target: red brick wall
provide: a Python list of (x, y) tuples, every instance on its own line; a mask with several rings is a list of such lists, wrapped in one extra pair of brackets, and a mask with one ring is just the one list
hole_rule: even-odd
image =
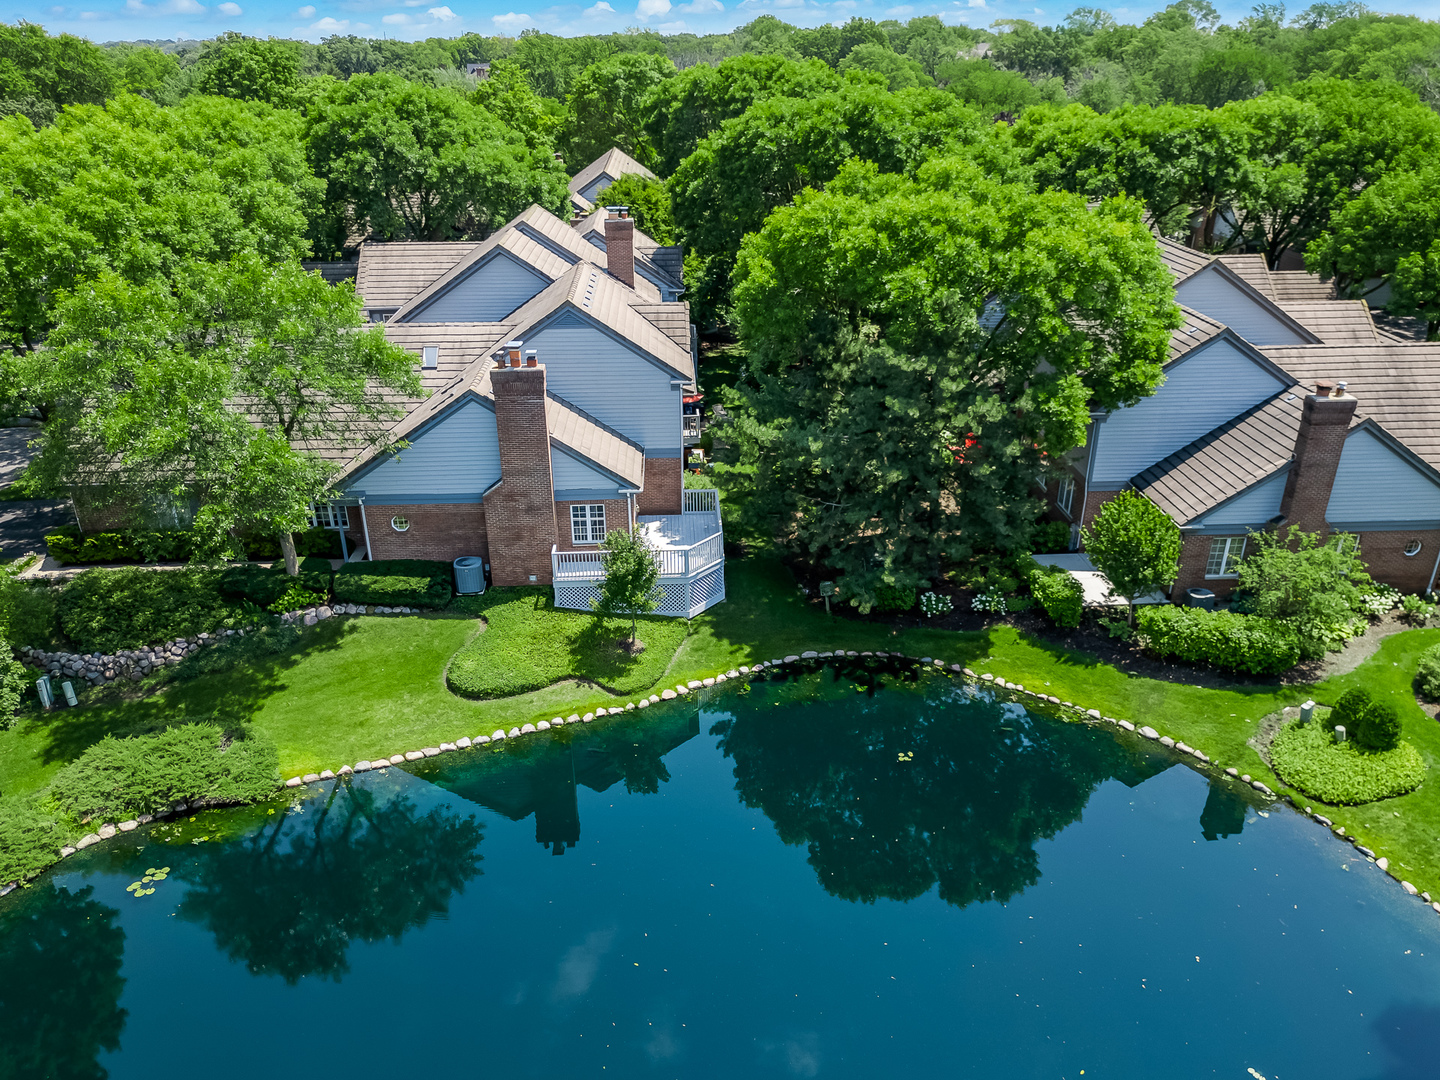
[(552, 583), (551, 550), (557, 539), (549, 440), (545, 411), (545, 367), (532, 367), (496, 369), (492, 375), (501, 461), (502, 481), (485, 499), (493, 585), (502, 586)]
[[(1083, 510), (1076, 522), (1083, 527), (1089, 527), (1103, 504), (1119, 495), (1120, 491), (1112, 490), (1084, 491), (1084, 503), (1080, 503), (1081, 491), (1077, 490), (1075, 505), (1083, 505)], [(1078, 488), (1083, 488), (1084, 481), (1077, 481)]]
[(1323, 538), (1329, 531), (1325, 515), (1349, 424), (1356, 408), (1356, 399), (1323, 397), (1312, 394), (1305, 398), (1301, 426), (1296, 438), (1294, 462), (1288, 475), (1280, 509), (1288, 524), (1309, 532), (1319, 532)]
[[(449, 561), (462, 556), (489, 557), (485, 508), (479, 503), (392, 506), (369, 504), (363, 507), (372, 545), (371, 559), (425, 559)], [(410, 522), (410, 528), (401, 534), (390, 523), (395, 516), (403, 517)], [(359, 526), (359, 507), (351, 507), (352, 525)]]
[(1188, 588), (1206, 588), (1215, 593), (1218, 599), (1228, 597), (1235, 587), (1236, 578), (1222, 578), (1206, 579), (1205, 570), (1213, 540), (1218, 537), (1189, 535), (1183, 537), (1180, 564), (1180, 572), (1171, 592), (1172, 599), (1181, 603)]
[(608, 270), (611, 275), (629, 286), (634, 287), (634, 221), (630, 218), (613, 218), (607, 216), (604, 224), (606, 260)]
[[(573, 544), (570, 514), (570, 507), (578, 503), (589, 505), (595, 500), (576, 500), (574, 501), (557, 501), (554, 505), (558, 537), (557, 546), (563, 551), (594, 550), (599, 545), (593, 544)], [(605, 508), (605, 521), (607, 532), (628, 527), (628, 501), (623, 500), (600, 500)]]
[(641, 515), (659, 515), (678, 514), (682, 512), (683, 460), (678, 458), (645, 458), (644, 463), (644, 489), (637, 498), (637, 513)]
[[(1440, 530), (1399, 530), (1380, 532), (1365, 532), (1360, 535), (1360, 556), (1373, 578), (1409, 593), (1421, 592), (1426, 589), (1435, 566), (1436, 554), (1440, 549)], [(1408, 557), (1403, 554), (1406, 544), (1417, 539), (1422, 542), (1421, 551), (1414, 556)]]

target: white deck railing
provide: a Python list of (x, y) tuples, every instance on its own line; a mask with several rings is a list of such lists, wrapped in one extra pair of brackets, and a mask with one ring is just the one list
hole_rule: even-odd
[[(688, 546), (664, 546), (654, 550), (662, 578), (687, 579), (697, 576), (723, 562), (724, 552), (723, 532), (720, 524), (718, 494), (715, 489), (685, 489), (683, 493), (682, 514), (707, 514), (715, 516), (714, 533)], [(564, 551), (552, 546), (552, 573), (554, 581), (597, 581), (604, 578), (603, 554), (600, 550)]]

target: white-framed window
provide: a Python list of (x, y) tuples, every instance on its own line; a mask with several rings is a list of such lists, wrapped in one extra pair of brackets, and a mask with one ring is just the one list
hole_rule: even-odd
[(347, 505), (331, 502), (312, 505), (312, 527), (349, 529), (348, 509)]
[(406, 532), (410, 527), (410, 523), (406, 517), (399, 515), (392, 517), (390, 524), (393, 530), (400, 533)]
[(1422, 549), (1423, 545), (1421, 539), (1416, 538), (1408, 541), (1404, 549), (1403, 554), (1408, 557), (1412, 557), (1419, 554)]
[(1360, 551), (1360, 538), (1358, 534), (1338, 533), (1332, 536), (1328, 542), (1334, 546), (1340, 554), (1349, 554), (1358, 556)]
[(1057, 488), (1056, 501), (1057, 507), (1068, 516), (1071, 512), (1076, 485), (1073, 476), (1065, 476), (1060, 480)]
[(571, 511), (572, 541), (576, 544), (595, 544), (602, 543), (606, 535), (604, 504), (572, 504)]
[(1237, 567), (1245, 553), (1246, 537), (1219, 537), (1213, 539), (1207, 561), (1205, 577), (1233, 577), (1238, 575)]
[(422, 367), (425, 369), (434, 369), (438, 368), (438, 346), (424, 346), (422, 352)]

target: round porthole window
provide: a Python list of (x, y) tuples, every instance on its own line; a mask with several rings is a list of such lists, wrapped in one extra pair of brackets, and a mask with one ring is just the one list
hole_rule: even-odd
[(1412, 539), (1407, 544), (1404, 550), (1405, 556), (1416, 556), (1421, 550), (1423, 545), (1419, 539)]
[(394, 530), (402, 533), (406, 531), (410, 528), (410, 523), (407, 518), (400, 516), (396, 516), (391, 518), (391, 525)]

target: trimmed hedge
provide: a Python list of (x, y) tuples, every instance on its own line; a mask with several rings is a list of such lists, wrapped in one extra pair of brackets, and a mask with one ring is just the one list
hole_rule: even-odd
[(1294, 627), (1282, 621), (1226, 612), (1167, 606), (1142, 607), (1138, 619), (1139, 632), (1147, 639), (1146, 648), (1155, 655), (1260, 675), (1272, 675), (1291, 669), (1301, 658), (1301, 642)]
[(48, 791), (48, 802), (62, 814), (77, 820), (116, 821), (165, 810), (176, 801), (217, 805), (232, 805), (256, 801), (275, 793), (280, 783), (277, 748), (270, 740), (256, 735), (230, 740), (217, 724), (203, 723), (171, 727), (159, 733), (120, 739), (108, 735), (56, 775)]
[(224, 595), (236, 599), (247, 599), (259, 606), (267, 608), (281, 598), (293, 584), (328, 597), (334, 572), (326, 558), (307, 557), (300, 560), (298, 577), (292, 579), (286, 573), (282, 562), (268, 568), (249, 564), (230, 567), (221, 574), (219, 588)]
[(195, 545), (189, 530), (128, 530), (109, 532), (83, 533), (72, 525), (45, 536), (47, 551), (59, 564), (86, 565), (104, 563), (187, 562), (195, 555)]
[[(341, 557), (341, 547), (339, 533), (332, 529), (316, 528), (292, 534), (297, 554), (301, 557), (311, 556), (328, 559)], [(278, 538), (274, 536), (246, 535), (241, 540), (246, 556), (249, 560), (271, 562), (282, 558)]]
[(1058, 627), (1072, 629), (1078, 627), (1083, 611), (1083, 587), (1074, 575), (1058, 567), (1038, 566), (1031, 574), (1030, 585), (1032, 595)]
[(1427, 766), (1415, 746), (1402, 742), (1394, 749), (1383, 752), (1368, 752), (1351, 741), (1336, 743), (1332, 732), (1324, 723), (1290, 724), (1277, 734), (1270, 748), (1271, 759), (1277, 772), (1284, 781), (1312, 797), (1334, 805), (1355, 805), (1397, 796), (1413, 790), (1423, 781)]
[(450, 601), (452, 594), (452, 566), (445, 562), (418, 560), (390, 560), (373, 562), (348, 563), (335, 573), (333, 584), (334, 597), (339, 601), (358, 604), (442, 608)]
[(107, 653), (180, 637), (186, 637), (240, 623), (240, 609), (220, 596), (220, 571), (194, 569), (158, 570), (136, 569), (92, 569), (80, 574), (61, 591), (57, 606), (62, 629), (78, 651)]

